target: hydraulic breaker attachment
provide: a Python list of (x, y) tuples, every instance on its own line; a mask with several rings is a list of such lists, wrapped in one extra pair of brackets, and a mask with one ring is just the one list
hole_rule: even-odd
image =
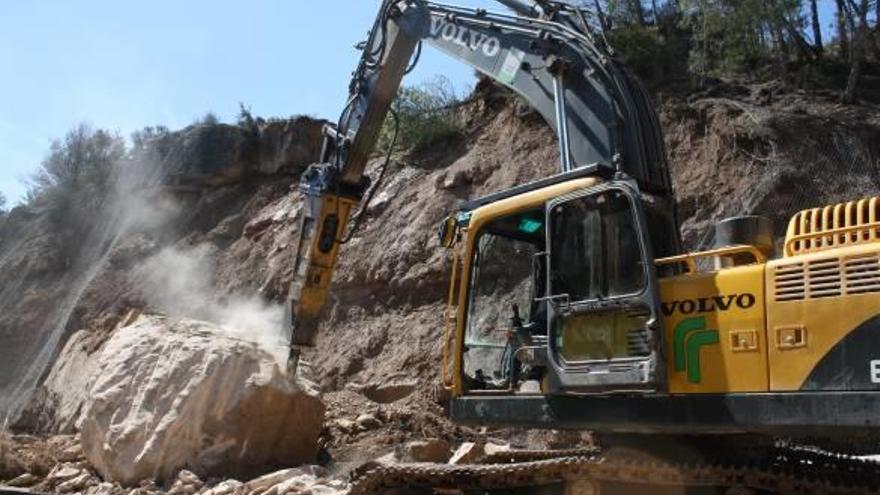
[(360, 187), (351, 187), (337, 180), (336, 168), (329, 164), (317, 164), (309, 167), (303, 176), (300, 187), (305, 196), (294, 264), (293, 277), (287, 301), (287, 323), (290, 334), (290, 353), (288, 361), (288, 372), (295, 373), (302, 347), (313, 347), (316, 339), (319, 315), (326, 301), (346, 226), (368, 183), (365, 179)]
[(326, 301), (339, 250), (351, 215), (369, 185), (365, 170), (381, 131), (384, 122), (419, 39), (404, 32), (403, 26), (412, 31), (420, 18), (414, 15), (419, 11), (409, 8), (409, 16), (405, 15), (406, 2), (385, 0), (379, 16), (367, 42), (362, 46), (363, 54), (350, 86), (349, 100), (337, 124), (325, 126), (320, 163), (311, 166), (302, 176), (300, 187), (305, 196), (303, 215), (288, 302), (291, 350), (288, 365), (289, 371), (295, 372), (301, 348), (315, 346), (319, 314)]

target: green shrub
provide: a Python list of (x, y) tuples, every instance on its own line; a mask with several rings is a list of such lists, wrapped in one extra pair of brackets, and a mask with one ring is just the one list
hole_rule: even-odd
[[(690, 70), (696, 75), (723, 75), (733, 73), (754, 73), (755, 68), (774, 63), (774, 59), (786, 58), (785, 52), (795, 50), (796, 42), (791, 38), (793, 27), (802, 24), (799, 17), (800, 3), (796, 0), (777, 0), (770, 2), (763, 0), (683, 0), (682, 5), (688, 14), (682, 17), (681, 25), (692, 33), (692, 48), (689, 59)], [(793, 26), (791, 31), (785, 26)], [(780, 51), (783, 44), (786, 48)]]
[(206, 112), (201, 118), (197, 119), (194, 123), (196, 125), (216, 125), (220, 123), (220, 120), (216, 114), (212, 112)]
[(155, 145), (156, 141), (164, 139), (168, 137), (170, 133), (169, 129), (161, 125), (156, 126), (147, 126), (139, 130), (134, 131), (131, 135), (132, 150), (142, 150)]
[[(463, 128), (463, 123), (458, 106), (460, 102), (449, 80), (443, 77), (439, 77), (434, 80), (417, 86), (409, 86), (401, 88), (396, 99), (392, 104), (392, 108), (397, 115), (399, 120), (396, 148), (412, 152), (422, 151), (438, 141), (461, 132)], [(391, 143), (395, 129), (395, 121), (390, 113), (384, 122), (377, 149), (385, 150)]]
[(249, 107), (240, 102), (239, 104), (240, 108), (239, 114), (237, 120), (237, 126), (252, 135), (258, 136), (260, 125), (264, 122), (260, 117), (255, 118), (252, 113)]
[[(627, 67), (641, 79), (649, 83), (656, 83), (671, 78), (687, 74), (686, 64), (688, 48), (683, 36), (679, 32), (665, 33), (659, 27), (631, 24), (615, 29), (609, 33), (609, 40), (614, 48), (616, 53), (623, 61)], [(671, 29), (665, 26), (667, 32)]]
[(126, 154), (125, 142), (119, 135), (102, 130), (94, 130), (87, 125), (82, 124), (67, 133), (63, 141), (58, 139), (52, 143), (49, 154), (43, 161), (39, 170), (33, 178), (28, 197), (29, 203), (46, 207), (55, 231), (59, 233), (62, 241), (72, 244), (92, 227), (104, 201), (112, 189), (117, 166)]

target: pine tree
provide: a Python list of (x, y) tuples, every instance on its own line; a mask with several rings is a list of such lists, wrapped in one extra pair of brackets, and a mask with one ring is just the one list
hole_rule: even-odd
[(835, 0), (836, 4), (836, 17), (838, 41), (840, 49), (840, 57), (847, 60), (850, 56), (849, 41), (847, 26), (847, 15), (845, 1), (847, 0)]
[(813, 42), (816, 52), (820, 57), (823, 52), (823, 45), (822, 41), (821, 28), (818, 11), (817, 0), (810, 0), (811, 19), (812, 23), (813, 37)]

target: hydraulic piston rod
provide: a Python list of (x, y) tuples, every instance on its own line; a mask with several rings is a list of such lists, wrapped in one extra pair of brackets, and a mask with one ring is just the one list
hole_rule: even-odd
[(567, 172), (573, 169), (570, 151), (566, 108), (565, 91), (562, 71), (558, 71), (554, 76), (553, 83), (556, 117), (555, 121), (557, 129), (558, 141), (560, 157), (560, 172)]

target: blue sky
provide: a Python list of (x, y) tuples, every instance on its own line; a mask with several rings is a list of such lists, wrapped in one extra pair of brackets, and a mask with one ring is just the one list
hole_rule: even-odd
[[(334, 119), (344, 103), (348, 82), (359, 55), (352, 46), (364, 37), (376, 13), (378, 0), (259, 0), (255, 1), (219, 0), (129, 2), (116, 0), (83, 0), (75, 2), (55, 0), (16, 1), (0, 0), (0, 107), (0, 191), (12, 199), (21, 197), (25, 190), (23, 182), (40, 164), (52, 139), (61, 137), (71, 128), (84, 120), (95, 127), (116, 130), (127, 137), (135, 129), (158, 124), (178, 129), (211, 110), (224, 120), (233, 120), (242, 101), (257, 115), (276, 116), (307, 114)], [(444, 73), (462, 90), (473, 83), (473, 71), (432, 50), (427, 50), (418, 68), (406, 80), (414, 84)], [(488, 1), (472, 0), (458, 3), (485, 7)]]
[[(173, 129), (184, 126), (211, 110), (226, 122), (235, 118), (241, 101), (257, 116), (305, 114), (334, 119), (345, 101), (348, 81), (359, 54), (351, 46), (363, 39), (376, 13), (379, 0), (252, 0), (206, 0), (133, 2), (114, 0), (38, 0), (28, 1), (0, 0), (0, 191), (14, 201), (25, 193), (24, 182), (44, 157), (51, 141), (82, 121), (95, 127), (115, 130), (125, 136), (144, 126), (160, 124)], [(462, 92), (473, 83), (473, 71), (432, 50), (425, 50), (418, 68), (404, 81), (410, 85), (445, 74)], [(454, 3), (470, 6), (493, 6), (489, 0), (463, 0)]]

